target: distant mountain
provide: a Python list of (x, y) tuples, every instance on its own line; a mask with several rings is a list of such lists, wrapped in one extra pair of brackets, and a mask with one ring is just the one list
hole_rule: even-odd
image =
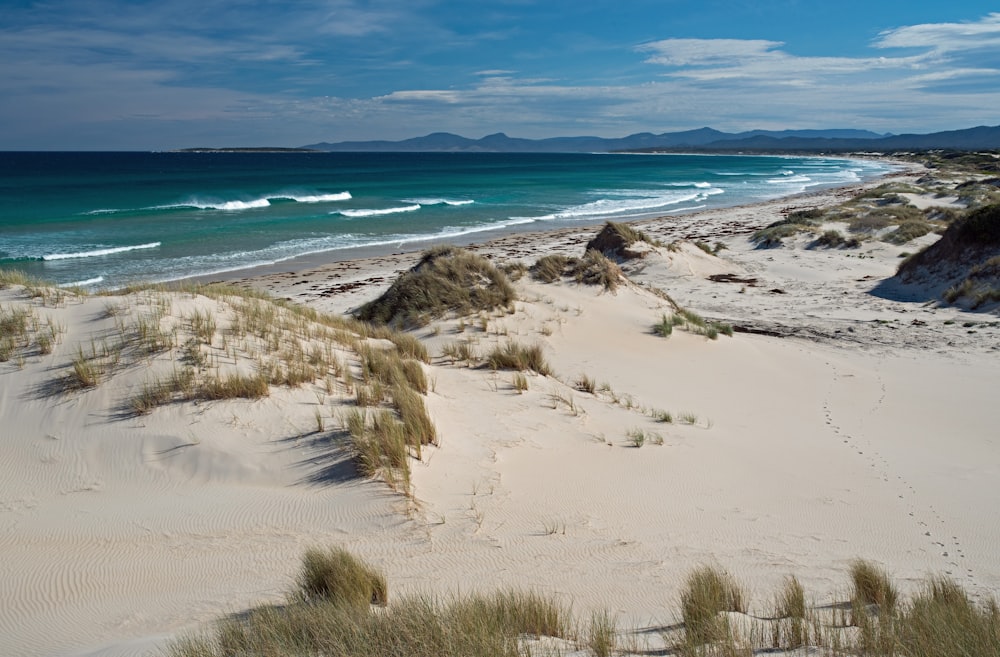
[(987, 150), (1000, 149), (1000, 126), (981, 126), (973, 128), (925, 134), (883, 135), (869, 131), (848, 129), (767, 131), (757, 130), (738, 133), (727, 133), (708, 128), (660, 134), (639, 133), (620, 138), (603, 138), (590, 136), (529, 139), (513, 138), (499, 132), (479, 139), (471, 139), (449, 133), (437, 133), (400, 141), (355, 141), (332, 143), (324, 142), (308, 145), (301, 148), (325, 151), (427, 152), (598, 152), (631, 151), (646, 152), (669, 151), (724, 152), (850, 152), (857, 151), (890, 152), (937, 149), (956, 150)]

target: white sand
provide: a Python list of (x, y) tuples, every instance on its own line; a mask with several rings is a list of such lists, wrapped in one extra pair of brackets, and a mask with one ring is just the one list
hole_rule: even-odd
[[(529, 391), (517, 395), (509, 374), (464, 367), (440, 358), (427, 371), (435, 387), (426, 400), (442, 441), (414, 466), (415, 506), (377, 481), (358, 481), (333, 454), (339, 410), (350, 405), (344, 389), (327, 396), (320, 385), (274, 390), (266, 400), (174, 404), (137, 418), (121, 412), (125, 401), (176, 353), (138, 362), (90, 391), (51, 392), (81, 344), (114, 328), (101, 297), (46, 308), (11, 289), (0, 291), (0, 306), (29, 305), (68, 329), (53, 354), (0, 364), (0, 429), (5, 450), (0, 480), (0, 653), (15, 655), (144, 655), (178, 632), (256, 603), (279, 601), (293, 582), (300, 554), (308, 545), (341, 544), (387, 571), (392, 597), (404, 591), (451, 592), (525, 585), (571, 600), (579, 614), (606, 607), (626, 626), (656, 627), (676, 621), (679, 585), (692, 568), (709, 562), (729, 569), (756, 592), (750, 605), (764, 611), (783, 576), (795, 573), (818, 604), (846, 599), (846, 563), (859, 556), (885, 565), (906, 590), (928, 573), (948, 573), (976, 595), (1000, 594), (1000, 513), (994, 492), (1000, 471), (995, 405), (1000, 328), (962, 325), (996, 320), (993, 316), (875, 297), (868, 291), (894, 271), (900, 247), (867, 245), (858, 251), (750, 248), (745, 232), (773, 221), (781, 209), (833, 202), (845, 191), (648, 223), (643, 228), (665, 238), (684, 236), (727, 243), (719, 259), (688, 245), (676, 253), (663, 249), (625, 267), (633, 282), (613, 294), (569, 283), (546, 285), (522, 279), (515, 313), (471, 319), (462, 333), (454, 319), (419, 332), (436, 355), (447, 342), (470, 338), (481, 352), (508, 339), (541, 344), (557, 376), (529, 375)], [(377, 294), (414, 256), (328, 266), (318, 271), (255, 281), (282, 296), (341, 311)], [(654, 286), (702, 315), (787, 338), (741, 333), (715, 341), (678, 330), (667, 340), (650, 330), (669, 304), (640, 285)], [(549, 251), (579, 254), (590, 231), (566, 231), (541, 237), (510, 238), (479, 248), (483, 253), (531, 260)], [(221, 302), (177, 296), (170, 315), (186, 318), (196, 307), (225, 315)], [(696, 414), (695, 425), (657, 423), (644, 410)], [(572, 389), (581, 374), (611, 388), (596, 395)], [(711, 282), (707, 276), (722, 273), (757, 279), (756, 285)], [(350, 281), (369, 281), (347, 294), (324, 294), (325, 289)], [(648, 432), (642, 448), (631, 447), (627, 432)], [(316, 433), (317, 408), (329, 426)]]

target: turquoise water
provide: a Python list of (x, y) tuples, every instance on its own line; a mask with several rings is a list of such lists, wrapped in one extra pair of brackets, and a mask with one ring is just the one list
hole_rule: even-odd
[(347, 259), (363, 247), (415, 249), (451, 239), (487, 239), (502, 232), (525, 231), (683, 213), (705, 208), (736, 205), (864, 180), (887, 173), (887, 164), (834, 158), (610, 154), (387, 153), (0, 153), (0, 267), (20, 269), (62, 285), (79, 284), (92, 288), (220, 273), (276, 263), (302, 255), (329, 252), (331, 259)]

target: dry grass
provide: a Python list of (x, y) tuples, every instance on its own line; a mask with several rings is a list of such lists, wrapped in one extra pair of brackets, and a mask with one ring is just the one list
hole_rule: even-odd
[(297, 580), (297, 592), (303, 601), (323, 600), (336, 604), (365, 608), (372, 604), (385, 606), (388, 601), (388, 590), (385, 576), (380, 572), (342, 548), (330, 548), (325, 550), (314, 548), (305, 553)]
[(583, 258), (576, 261), (572, 268), (572, 275), (577, 282), (589, 285), (598, 285), (609, 291), (615, 291), (621, 282), (623, 277), (620, 267), (597, 250), (592, 249), (587, 251)]
[(566, 274), (567, 268), (575, 259), (572, 260), (566, 256), (559, 254), (550, 254), (540, 258), (530, 267), (529, 271), (532, 278), (544, 283), (552, 283), (558, 281)]
[[(524, 657), (530, 637), (574, 638), (569, 612), (554, 601), (531, 592), (503, 591), (487, 595), (464, 596), (442, 601), (423, 596), (411, 596), (387, 605), (387, 583), (384, 575), (345, 551), (337, 548), (330, 550), (310, 550), (304, 558), (297, 589), (288, 605), (261, 607), (218, 621), (211, 632), (190, 636), (168, 647), (169, 657), (279, 657), (313, 657), (324, 655), (343, 657)], [(384, 609), (374, 610), (370, 602), (386, 605)]]
[(516, 294), (506, 275), (483, 257), (455, 247), (441, 247), (427, 252), (413, 269), (401, 275), (382, 296), (362, 306), (357, 313), (358, 319), (397, 326), (421, 326), (450, 312), (461, 314), (507, 306), (515, 300)]
[[(747, 615), (747, 593), (723, 570), (703, 567), (690, 573), (681, 596), (682, 629), (664, 628), (665, 650), (623, 644), (613, 616), (605, 611), (590, 614), (589, 621), (575, 623), (566, 608), (536, 593), (512, 590), (489, 594), (438, 599), (411, 595), (388, 604), (388, 585), (381, 573), (342, 549), (310, 550), (303, 561), (295, 589), (284, 606), (261, 607), (220, 620), (211, 633), (189, 637), (170, 646), (169, 657), (275, 656), (440, 657), (552, 655), (572, 653), (572, 646), (596, 656), (618, 654), (667, 654), (729, 657), (771, 653), (818, 654), (834, 657), (865, 655), (884, 657), (1000, 657), (1000, 610), (993, 600), (977, 606), (955, 582), (939, 577), (928, 578), (925, 589), (908, 602), (898, 601), (893, 611), (868, 616), (865, 626), (844, 627), (841, 605), (808, 607), (800, 583), (790, 576), (776, 598), (774, 618)], [(559, 637), (570, 643), (533, 643), (538, 637)], [(739, 623), (730, 623), (726, 614), (745, 614)]]
[(515, 370), (519, 371), (530, 370), (544, 376), (551, 374), (551, 369), (546, 360), (540, 344), (526, 347), (511, 340), (502, 346), (496, 346), (486, 358), (488, 366), (495, 370)]
[(686, 642), (691, 646), (721, 639), (725, 632), (725, 623), (720, 617), (720, 613), (728, 611), (746, 613), (747, 593), (727, 572), (706, 566), (696, 570), (687, 578), (680, 600)]
[(248, 399), (259, 399), (268, 396), (270, 392), (268, 379), (263, 373), (249, 374), (234, 373), (221, 377), (209, 378), (199, 386), (198, 397), (208, 400), (219, 400), (243, 398)]

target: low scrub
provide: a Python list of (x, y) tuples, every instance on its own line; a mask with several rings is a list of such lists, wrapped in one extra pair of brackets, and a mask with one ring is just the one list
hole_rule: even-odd
[(506, 275), (485, 258), (456, 247), (441, 247), (426, 252), (415, 267), (401, 275), (382, 296), (362, 306), (357, 312), (357, 318), (367, 321), (404, 327), (421, 326), (450, 312), (462, 314), (508, 306), (515, 300), (516, 294)]
[(908, 220), (900, 223), (896, 229), (883, 237), (884, 241), (894, 244), (901, 245), (930, 233), (935, 228), (928, 222), (920, 218), (915, 220)]
[(609, 221), (594, 238), (589, 241), (585, 247), (586, 251), (596, 251), (607, 257), (624, 260), (642, 257), (643, 252), (633, 250), (629, 248), (637, 242), (645, 242), (651, 245), (658, 243), (642, 231), (627, 224), (613, 222)]
[(599, 285), (609, 291), (615, 291), (622, 280), (622, 273), (620, 267), (598, 251), (592, 249), (587, 251), (584, 257), (576, 261), (572, 269), (572, 275), (577, 282), (589, 285)]
[(550, 254), (540, 258), (530, 267), (529, 271), (532, 278), (544, 283), (552, 283), (561, 279), (566, 274), (567, 268), (576, 260), (560, 254)]
[(818, 237), (813, 244), (814, 247), (839, 248), (857, 248), (861, 246), (861, 242), (855, 238), (846, 238), (843, 234), (836, 230), (826, 230)]

